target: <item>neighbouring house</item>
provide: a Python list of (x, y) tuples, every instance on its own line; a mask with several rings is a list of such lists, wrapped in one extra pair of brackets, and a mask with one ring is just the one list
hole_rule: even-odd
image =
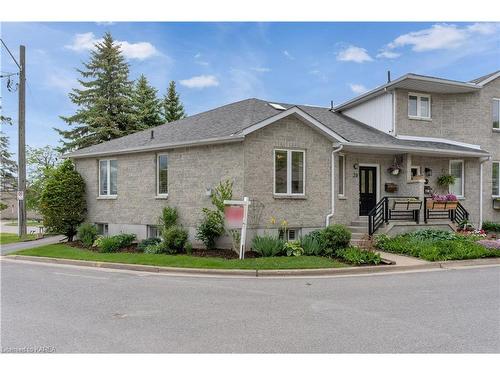
[[(193, 240), (203, 207), (210, 207), (210, 192), (221, 180), (230, 179), (234, 182), (234, 199), (249, 196), (251, 202), (249, 236), (270, 229), (269, 218), (288, 221), (287, 237), (291, 239), (331, 223), (349, 224), (359, 237), (368, 232), (407, 229), (411, 226), (440, 225), (450, 226), (452, 220), (467, 218), (477, 226), (484, 220), (500, 222), (500, 210), (494, 209), (494, 198), (499, 196), (500, 137), (499, 118), (500, 92), (500, 70), (473, 81), (465, 82), (408, 74), (333, 108), (326, 108), (249, 99), (233, 103), (174, 122), (69, 153), (86, 182), (87, 192), (88, 220), (97, 224), (101, 233), (133, 232), (141, 239), (157, 235), (157, 219), (166, 204), (178, 208), (181, 222), (189, 231)], [(433, 217), (425, 204), (416, 214), (414, 204), (405, 213), (404, 202), (423, 201), (433, 193), (453, 193), (459, 198), (457, 208), (443, 216)], [(448, 187), (438, 187), (437, 178), (449, 174), (455, 176), (455, 183)], [(230, 245), (228, 240), (219, 245)]]

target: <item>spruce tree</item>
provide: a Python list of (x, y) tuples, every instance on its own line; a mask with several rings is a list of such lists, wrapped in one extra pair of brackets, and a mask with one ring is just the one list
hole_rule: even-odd
[(161, 115), (161, 105), (160, 101), (157, 97), (157, 90), (149, 84), (145, 76), (141, 75), (135, 85), (133, 96), (133, 106), (135, 122), (137, 127), (144, 129), (161, 125), (163, 122)]
[(82, 88), (73, 89), (69, 96), (71, 101), (78, 106), (76, 113), (68, 117), (60, 116), (68, 125), (74, 128), (70, 130), (62, 130), (56, 129), (63, 138), (61, 151), (73, 150), (101, 143), (137, 131), (133, 119), (131, 93), (133, 84), (128, 78), (129, 72), (129, 67), (122, 53), (119, 45), (115, 43), (110, 33), (106, 33), (102, 41), (96, 43), (91, 53), (89, 62), (83, 64), (84, 70), (77, 69), (82, 78), (78, 80)]
[(171, 81), (169, 85), (168, 91), (163, 100), (164, 121), (169, 122), (178, 120), (186, 117), (183, 106), (180, 100), (179, 94), (176, 92), (176, 88), (175, 81)]

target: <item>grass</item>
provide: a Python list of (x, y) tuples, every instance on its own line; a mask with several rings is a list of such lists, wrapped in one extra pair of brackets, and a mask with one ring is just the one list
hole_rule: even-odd
[[(29, 226), (37, 226), (42, 225), (42, 221), (28, 220), (26, 225)], [(16, 221), (12, 221), (5, 224), (7, 226), (17, 226), (18, 224), (18, 222)]]
[(13, 254), (23, 255), (70, 259), (93, 261), (148, 265), (187, 268), (222, 269), (243, 269), (256, 270), (279, 269), (303, 269), (336, 268), (345, 267), (346, 265), (340, 262), (328, 258), (311, 256), (255, 258), (241, 260), (237, 259), (209, 258), (184, 255), (147, 254), (139, 253), (99, 253), (80, 249), (61, 244), (55, 244), (19, 251)]
[(35, 238), (37, 237), (34, 235), (28, 235), (22, 238), (18, 237), (18, 235), (17, 234), (7, 233), (0, 233), (0, 244), (4, 245), (7, 244), (36, 239)]

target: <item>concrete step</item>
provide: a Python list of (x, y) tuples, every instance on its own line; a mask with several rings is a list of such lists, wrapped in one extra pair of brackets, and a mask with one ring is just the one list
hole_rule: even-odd
[(353, 226), (362, 226), (367, 228), (368, 226), (368, 221), (363, 221), (357, 220), (355, 221), (351, 221), (350, 225)]
[(347, 228), (353, 233), (368, 233), (368, 227), (366, 226), (348, 226)]
[(368, 235), (367, 231), (366, 233), (351, 233), (351, 237), (353, 240), (356, 239), (363, 239), (363, 238), (368, 236)]

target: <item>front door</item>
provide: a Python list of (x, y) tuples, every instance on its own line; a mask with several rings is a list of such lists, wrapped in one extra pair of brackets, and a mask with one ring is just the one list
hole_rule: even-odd
[(377, 167), (365, 166), (359, 166), (359, 216), (366, 216), (375, 206), (377, 202), (377, 177), (376, 175), (377, 171)]

